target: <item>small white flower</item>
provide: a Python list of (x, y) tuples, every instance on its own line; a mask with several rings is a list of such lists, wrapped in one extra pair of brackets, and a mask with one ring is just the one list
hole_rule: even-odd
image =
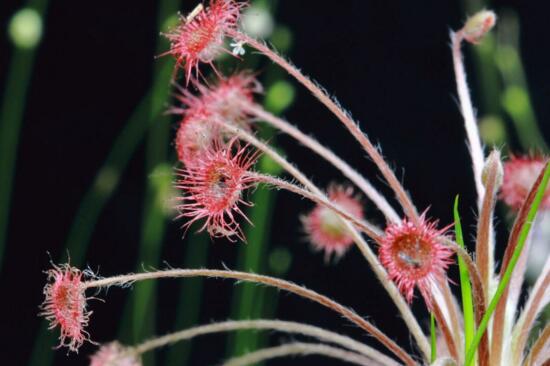
[(244, 45), (244, 41), (236, 41), (232, 43), (230, 43), (230, 45), (232, 48), (232, 54), (236, 56), (241, 56), (245, 54), (245, 50), (243, 46)]

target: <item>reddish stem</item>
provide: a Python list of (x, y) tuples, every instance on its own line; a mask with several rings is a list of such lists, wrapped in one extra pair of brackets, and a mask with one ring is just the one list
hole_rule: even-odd
[(168, 269), (170, 270), (123, 275), (84, 282), (82, 285), (82, 289), (107, 287), (115, 285), (127, 285), (138, 281), (168, 278), (204, 277), (217, 278), (227, 278), (242, 281), (262, 284), (278, 288), (311, 300), (328, 308), (338, 313), (358, 326), (374, 337), (384, 345), (408, 366), (415, 366), (416, 362), (407, 353), (385, 334), (372, 324), (350, 309), (325, 296), (301, 286), (295, 284), (291, 282), (272, 277), (244, 272), (225, 270), (195, 269)]
[(408, 218), (418, 225), (420, 224), (419, 216), (417, 211), (410, 198), (393, 171), (389, 166), (380, 153), (347, 112), (336, 102), (319, 86), (310, 79), (304, 75), (295, 67), (265, 44), (243, 33), (236, 31), (232, 31), (229, 35), (246, 43), (263, 54), (286, 71), (305, 87), (323, 104), (340, 120), (366, 151), (380, 171), (396, 195), (396, 197)]

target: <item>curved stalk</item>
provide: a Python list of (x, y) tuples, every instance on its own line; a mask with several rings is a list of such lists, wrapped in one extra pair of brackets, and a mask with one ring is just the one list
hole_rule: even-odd
[[(509, 334), (504, 335), (505, 327), (507, 307), (510, 309), (515, 309), (521, 290), (522, 279), (526, 268), (528, 256), (529, 244), (529, 239), (525, 244), (525, 248), (523, 249), (513, 273), (510, 281), (510, 285), (505, 289), (499, 302), (497, 305), (493, 319), (493, 331), (492, 352), (494, 360), (498, 361), (502, 356), (503, 342)], [(500, 278), (502, 278), (509, 265), (518, 244), (521, 232), (528, 219), (529, 210), (536, 196), (536, 190), (532, 189), (527, 196), (520, 209), (517, 214), (515, 221), (509, 236), (500, 271)], [(534, 186), (540, 185), (543, 177), (540, 173)]]
[(454, 346), (457, 351), (458, 357), (457, 361), (458, 363), (462, 362), (461, 358), (462, 354), (461, 349), (461, 340), (462, 340), (460, 328), (459, 317), (459, 308), (456, 299), (453, 294), (449, 286), (448, 280), (443, 282), (444, 283), (440, 283), (440, 287), (447, 309), (449, 313), (449, 320), (452, 333), (455, 345)]
[(395, 194), (407, 217), (417, 224), (420, 223), (418, 213), (410, 198), (393, 171), (384, 159), (381, 154), (346, 111), (335, 101), (328, 95), (326, 91), (300, 72), (297, 68), (282, 57), (264, 43), (257, 40), (239, 31), (232, 31), (229, 35), (242, 41), (266, 56), (286, 71), (305, 87), (324, 105), (341, 121), (348, 130), (361, 145), (376, 165)]
[(500, 160), (500, 153), (495, 149), (487, 159), (486, 190), (482, 199), (478, 222), (478, 228), (476, 238), (476, 263), (483, 281), (486, 292), (485, 295), (486, 302), (489, 302), (489, 292), (490, 284), (494, 271), (494, 249), (491, 243), (493, 239), (492, 234), (492, 228), (494, 208), (496, 203), (496, 198)]
[(334, 347), (321, 344), (315, 344), (296, 342), (268, 348), (266, 348), (246, 354), (240, 357), (234, 358), (223, 363), (222, 366), (241, 366), (252, 365), (272, 359), (276, 358), (294, 356), (321, 355), (348, 363), (365, 366), (373, 366), (372, 360), (361, 355)]
[(407, 365), (415, 366), (415, 361), (406, 352), (387, 336), (371, 323), (364, 319), (352, 310), (325, 296), (301, 286), (295, 284), (291, 282), (268, 276), (236, 271), (224, 270), (198, 269), (171, 269), (167, 270), (133, 274), (122, 275), (106, 278), (87, 281), (82, 283), (82, 290), (93, 288), (101, 288), (113, 286), (121, 286), (130, 285), (138, 281), (166, 278), (184, 278), (195, 277), (224, 278), (235, 279), (241, 281), (258, 283), (274, 287), (297, 295), (313, 301), (338, 313), (364, 330), (375, 338), (386, 347)]
[[(538, 279), (526, 305), (514, 328), (513, 334), (512, 349), (514, 359), (519, 365), (524, 352), (530, 331), (539, 313), (548, 303), (550, 299), (550, 265), (547, 265), (544, 272)], [(547, 262), (550, 263), (550, 258)]]
[(308, 190), (297, 185), (275, 177), (257, 173), (249, 173), (249, 175), (259, 182), (262, 182), (273, 186), (277, 188), (284, 189), (308, 199), (315, 203), (328, 208), (346, 220), (347, 220), (366, 234), (376, 242), (381, 243), (383, 234), (366, 222), (355, 217), (331, 202), (324, 196), (315, 194)]
[(523, 366), (534, 366), (539, 360), (542, 364), (543, 359), (540, 357), (545, 355), (545, 349), (549, 349), (546, 352), (546, 357), (550, 357), (550, 324), (547, 324), (543, 330), (540, 334), (535, 342), (532, 346), (530, 351), (528, 355), (523, 362)]
[(454, 342), (453, 334), (447, 323), (447, 322), (441, 308), (437, 302), (438, 301), (433, 301), (432, 306), (433, 314), (438, 323), (448, 349), (451, 356), (457, 362), (459, 357), (458, 352), (455, 341)]
[(139, 355), (177, 342), (189, 340), (198, 336), (216, 333), (247, 329), (260, 330), (266, 330), (297, 334), (317, 339), (317, 340), (334, 344), (363, 355), (385, 365), (394, 366), (398, 365), (395, 361), (371, 347), (363, 344), (348, 337), (314, 326), (302, 323), (288, 321), (259, 319), (257, 320), (227, 321), (193, 327), (146, 341), (132, 348), (134, 354)]
[(245, 110), (274, 127), (289, 135), (324, 159), (329, 162), (358, 187), (378, 208), (390, 222), (397, 223), (401, 221), (399, 216), (380, 192), (373, 187), (371, 183), (358, 172), (342, 159), (329, 149), (324, 146), (312, 137), (305, 134), (287, 121), (272, 114), (257, 105), (251, 106), (247, 104), (243, 106)]
[[(441, 240), (447, 244), (464, 262), (468, 271), (472, 289), (474, 310), (476, 326), (479, 326), (483, 320), (484, 315), (486, 311), (485, 292), (480, 274), (474, 262), (466, 250), (453, 241), (445, 237), (441, 237)], [(489, 339), (487, 333), (485, 332), (480, 335), (478, 352), (479, 365), (484, 366), (489, 365)]]
[(452, 55), (455, 75), (457, 87), (457, 91), (460, 103), (461, 112), (464, 119), (465, 126), (472, 163), (475, 184), (478, 196), (478, 208), (481, 208), (483, 198), (485, 194), (485, 189), (482, 180), (482, 174), (484, 163), (484, 155), (474, 110), (469, 91), (466, 79), (466, 74), (463, 62), (461, 47), (464, 36), (463, 31), (461, 30), (455, 33), (451, 31)]
[[(404, 320), (409, 330), (415, 339), (425, 360), (429, 360), (431, 351), (429, 343), (412, 312), (409, 306), (393, 282), (389, 280), (386, 271), (379, 261), (377, 257), (361, 235), (353, 225), (347, 221), (345, 221), (346, 226), (353, 238), (357, 246), (373, 270), (379, 280), (395, 304)], [(266, 144), (262, 142), (250, 133), (223, 121), (216, 120), (223, 128), (259, 149), (269, 156), (302, 184), (316, 194), (324, 197), (324, 193), (318, 188), (302, 173), (284, 158)]]
[[(532, 222), (535, 218), (543, 198), (546, 187), (550, 177), (550, 165), (547, 161), (544, 168), (539, 175), (529, 194), (536, 190), (536, 195), (529, 209), (526, 222), (522, 226), (516, 247), (508, 265), (504, 273), (481, 321), (476, 332), (472, 343), (467, 353), (465, 366), (469, 366), (472, 364), (476, 350), (480, 340), (487, 335), (485, 331), (500, 299), (509, 282), (515, 267), (521, 255), (532, 225)], [(516, 359), (521, 351), (523, 344), (521, 347), (513, 349)], [(542, 281), (541, 277), (537, 282)], [(519, 365), (519, 362), (514, 363)]]

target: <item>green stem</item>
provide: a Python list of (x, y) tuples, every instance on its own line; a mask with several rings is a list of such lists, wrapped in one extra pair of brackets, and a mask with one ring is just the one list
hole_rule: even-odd
[(34, 59), (34, 51), (15, 49), (9, 69), (4, 101), (0, 113), (0, 175), (2, 178), (2, 184), (0, 184), (0, 268), (1, 266), (7, 238), (9, 215), (15, 169), (17, 150), (20, 130), (31, 71)]
[[(202, 301), (203, 285), (203, 278), (190, 278), (182, 284), (178, 302), (177, 311), (174, 329), (183, 329), (188, 328), (196, 324), (199, 318)], [(205, 267), (207, 263), (208, 251), (210, 240), (209, 236), (205, 232), (200, 234), (189, 236), (186, 242), (186, 247), (183, 265), (184, 268), (196, 268)], [(193, 340), (186, 341), (175, 344), (168, 349), (167, 362), (167, 366), (179, 366), (189, 364)], [(192, 232), (193, 228), (189, 230)]]
[[(172, 72), (171, 68), (164, 68), (165, 64), (173, 65), (172, 60), (165, 59), (155, 62), (150, 117), (154, 122), (147, 136), (145, 166), (147, 181), (147, 187), (143, 209), (142, 229), (137, 267), (140, 268), (144, 264), (155, 266), (159, 264), (166, 224), (165, 209), (166, 200), (171, 184), (172, 175), (170, 166), (167, 164), (169, 144), (170, 118), (164, 115), (160, 116), (156, 113), (156, 109), (163, 109), (169, 97)], [(130, 300), (132, 304), (132, 336), (134, 342), (141, 342), (144, 338), (153, 335), (155, 329), (156, 299), (156, 282), (152, 281), (136, 284)], [(158, 3), (157, 23), (162, 31), (168, 18), (178, 11), (180, 4), (179, 0), (163, 0)], [(160, 54), (169, 44), (160, 38), (156, 52)], [(154, 365), (154, 354), (147, 354), (143, 360), (145, 365)]]
[(549, 149), (539, 128), (536, 116), (529, 93), (525, 71), (521, 59), (519, 51), (519, 27), (516, 13), (509, 12), (503, 14), (498, 21), (500, 22), (498, 37), (499, 42), (495, 56), (496, 64), (501, 73), (505, 88), (502, 99), (502, 105), (511, 118), (516, 130), (521, 144), (524, 149), (528, 151), (534, 148), (547, 153)]
[[(10, 64), (6, 74), (7, 78), (3, 95), (3, 99), (0, 109), (0, 176), (2, 180), (0, 187), (0, 268), (1, 270), (6, 245), (13, 184), (15, 175), (15, 170), (20, 131), (23, 120), (27, 96), (31, 77), (36, 55), (36, 48), (26, 49), (14, 47)], [(47, 0), (30, 0), (26, 6), (35, 10), (44, 20), (48, 2)]]
[[(249, 219), (254, 223), (254, 227), (246, 231), (247, 239), (251, 244), (243, 246), (240, 251), (238, 267), (244, 270), (258, 273), (262, 271), (265, 266), (265, 259), (267, 255), (267, 248), (269, 241), (271, 221), (276, 191), (267, 189), (259, 189), (253, 194), (252, 201), (256, 204), (248, 212)], [(235, 291), (235, 300), (232, 312), (237, 319), (247, 319), (260, 318), (262, 314), (263, 297), (266, 293), (265, 289), (261, 289), (253, 284), (243, 284), (239, 291)], [(258, 332), (240, 331), (235, 333), (233, 341), (232, 352), (233, 355), (241, 355), (258, 347)]]
[[(69, 252), (71, 264), (75, 266), (81, 266), (85, 258), (92, 234), (100, 214), (120, 183), (120, 179), (125, 169), (144, 136), (151, 123), (151, 119), (146, 116), (151, 107), (151, 94), (147, 93), (140, 101), (121, 132), (113, 142), (112, 148), (90, 187), (83, 198), (76, 214), (67, 238), (66, 249), (62, 252), (62, 256)], [(65, 257), (61, 262), (67, 261)], [(160, 112), (159, 108), (156, 113)]]

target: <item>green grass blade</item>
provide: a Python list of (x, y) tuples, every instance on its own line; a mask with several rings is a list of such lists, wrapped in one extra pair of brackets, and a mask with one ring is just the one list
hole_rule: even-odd
[[(472, 293), (468, 270), (462, 258), (458, 255), (458, 261), (460, 278), (462, 301), (464, 324), (465, 351), (469, 348), (474, 336), (475, 329), (475, 325)], [(460, 216), (458, 207), (459, 205), (459, 196), (457, 195), (455, 199), (454, 208), (454, 219), (456, 242), (463, 248), (465, 247), (464, 242)]]
[(430, 315), (430, 330), (431, 350), (431, 354), (430, 361), (431, 363), (435, 362), (435, 361), (437, 357), (437, 343), (436, 328), (435, 317), (432, 312)]
[(483, 317), (466, 356), (466, 366), (472, 365), (476, 351), (482, 336), (486, 329), (493, 313), (504, 291), (510, 280), (513, 271), (521, 254), (532, 225), (545, 192), (550, 176), (550, 164), (547, 163), (541, 183), (538, 188), (535, 198), (531, 205), (525, 222), (522, 227), (517, 245), (507, 268), (501, 280), (495, 293), (490, 302), (486, 312)]

